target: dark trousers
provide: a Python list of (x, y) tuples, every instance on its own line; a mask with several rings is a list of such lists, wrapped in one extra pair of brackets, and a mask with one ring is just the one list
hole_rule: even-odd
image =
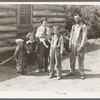
[(47, 70), (48, 64), (49, 51), (50, 49), (50, 44), (47, 40), (46, 43), (49, 47), (49, 48), (46, 48), (41, 41), (40, 43), (39, 41), (38, 50), (39, 58), (38, 62), (38, 66), (40, 70), (45, 69), (43, 70)]

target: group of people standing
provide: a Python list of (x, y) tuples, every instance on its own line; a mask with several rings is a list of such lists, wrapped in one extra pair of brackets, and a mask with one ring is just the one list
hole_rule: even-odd
[[(48, 67), (49, 69), (49, 77), (50, 79), (54, 77), (55, 75), (54, 67), (55, 68), (56, 68), (57, 79), (60, 80), (62, 76), (61, 62), (62, 56), (63, 58), (64, 46), (64, 39), (62, 35), (61, 35), (59, 31), (59, 27), (57, 26), (53, 26), (53, 34), (51, 34), (50, 29), (47, 25), (47, 18), (42, 18), (41, 22), (41, 26), (37, 28), (37, 30), (36, 34), (32, 32), (28, 33), (26, 37), (28, 38), (28, 39), (25, 44), (26, 52), (27, 64), (28, 70), (28, 74), (30, 74), (34, 72), (34, 68), (37, 61), (38, 65), (38, 68), (39, 72), (44, 72), (48, 71)], [(71, 30), (69, 42), (70, 58), (70, 73), (66, 74), (69, 75), (74, 75), (75, 71), (75, 66), (76, 56), (78, 56), (79, 67), (79, 71), (81, 76), (81, 79), (85, 79), (84, 72), (84, 59), (85, 49), (85, 45), (87, 38), (87, 27), (81, 20), (81, 16), (79, 15), (75, 15), (74, 17), (76, 24), (72, 26), (72, 30)], [(22, 73), (24, 67), (23, 62), (24, 49), (23, 48), (24, 42), (22, 39), (18, 39), (16, 40), (17, 46), (14, 54), (16, 61), (16, 67), (18, 71), (18, 73)], [(38, 55), (38, 60), (37, 57), (37, 53)]]

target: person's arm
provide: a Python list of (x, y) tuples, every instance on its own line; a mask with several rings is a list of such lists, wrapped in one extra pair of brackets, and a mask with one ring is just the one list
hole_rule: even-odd
[(29, 32), (26, 36), (27, 40), (30, 36), (30, 33)]
[(82, 39), (81, 44), (79, 48), (79, 52), (81, 49), (82, 48), (83, 48), (86, 43), (87, 39), (87, 26), (85, 25), (83, 26), (82, 35)]
[(69, 48), (71, 48), (72, 40), (73, 28), (74, 27), (73, 25), (70, 33), (69, 44)]
[(35, 52), (37, 53), (38, 49), (38, 42), (36, 41), (35, 40), (36, 44), (36, 48)]
[(31, 53), (30, 52), (28, 48), (29, 42), (28, 40), (26, 43), (26, 47), (25, 45), (27, 52), (27, 53)]
[(60, 38), (60, 54), (63, 55), (64, 49), (64, 39), (62, 35)]
[(16, 47), (14, 54), (15, 60), (17, 61), (19, 51), (19, 47)]
[(87, 38), (87, 27), (88, 26), (84, 25), (82, 35), (83, 35), (81, 43), (81, 47), (82, 47), (86, 44)]
[(43, 34), (42, 29), (40, 27), (37, 29), (36, 36), (38, 38), (44, 37)]
[(49, 27), (47, 27), (47, 33), (46, 38), (49, 39), (51, 38), (51, 32)]
[(51, 38), (50, 50), (50, 55), (51, 57), (52, 47), (53, 43), (52, 45), (53, 39), (53, 35)]

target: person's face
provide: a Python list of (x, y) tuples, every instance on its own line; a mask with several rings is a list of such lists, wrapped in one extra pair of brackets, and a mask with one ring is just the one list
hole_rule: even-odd
[(34, 36), (32, 35), (31, 34), (29, 39), (32, 41), (34, 40)]
[(53, 27), (53, 33), (57, 35), (58, 35), (59, 32), (57, 27)]
[(19, 43), (20, 47), (23, 47), (23, 42), (21, 42)]
[(76, 23), (79, 23), (80, 21), (80, 17), (79, 16), (75, 16), (74, 19)]
[(42, 24), (44, 25), (42, 26), (47, 26), (47, 21), (45, 19)]

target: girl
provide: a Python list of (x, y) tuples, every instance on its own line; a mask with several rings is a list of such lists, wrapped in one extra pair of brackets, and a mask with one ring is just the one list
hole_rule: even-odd
[[(28, 74), (30, 74), (34, 72), (34, 66), (36, 59), (36, 55), (37, 45), (37, 41), (35, 39), (35, 34), (34, 33), (30, 33), (29, 38), (30, 39), (26, 42), (27, 56), (27, 60), (28, 70)], [(33, 72), (31, 69), (33, 66)]]

